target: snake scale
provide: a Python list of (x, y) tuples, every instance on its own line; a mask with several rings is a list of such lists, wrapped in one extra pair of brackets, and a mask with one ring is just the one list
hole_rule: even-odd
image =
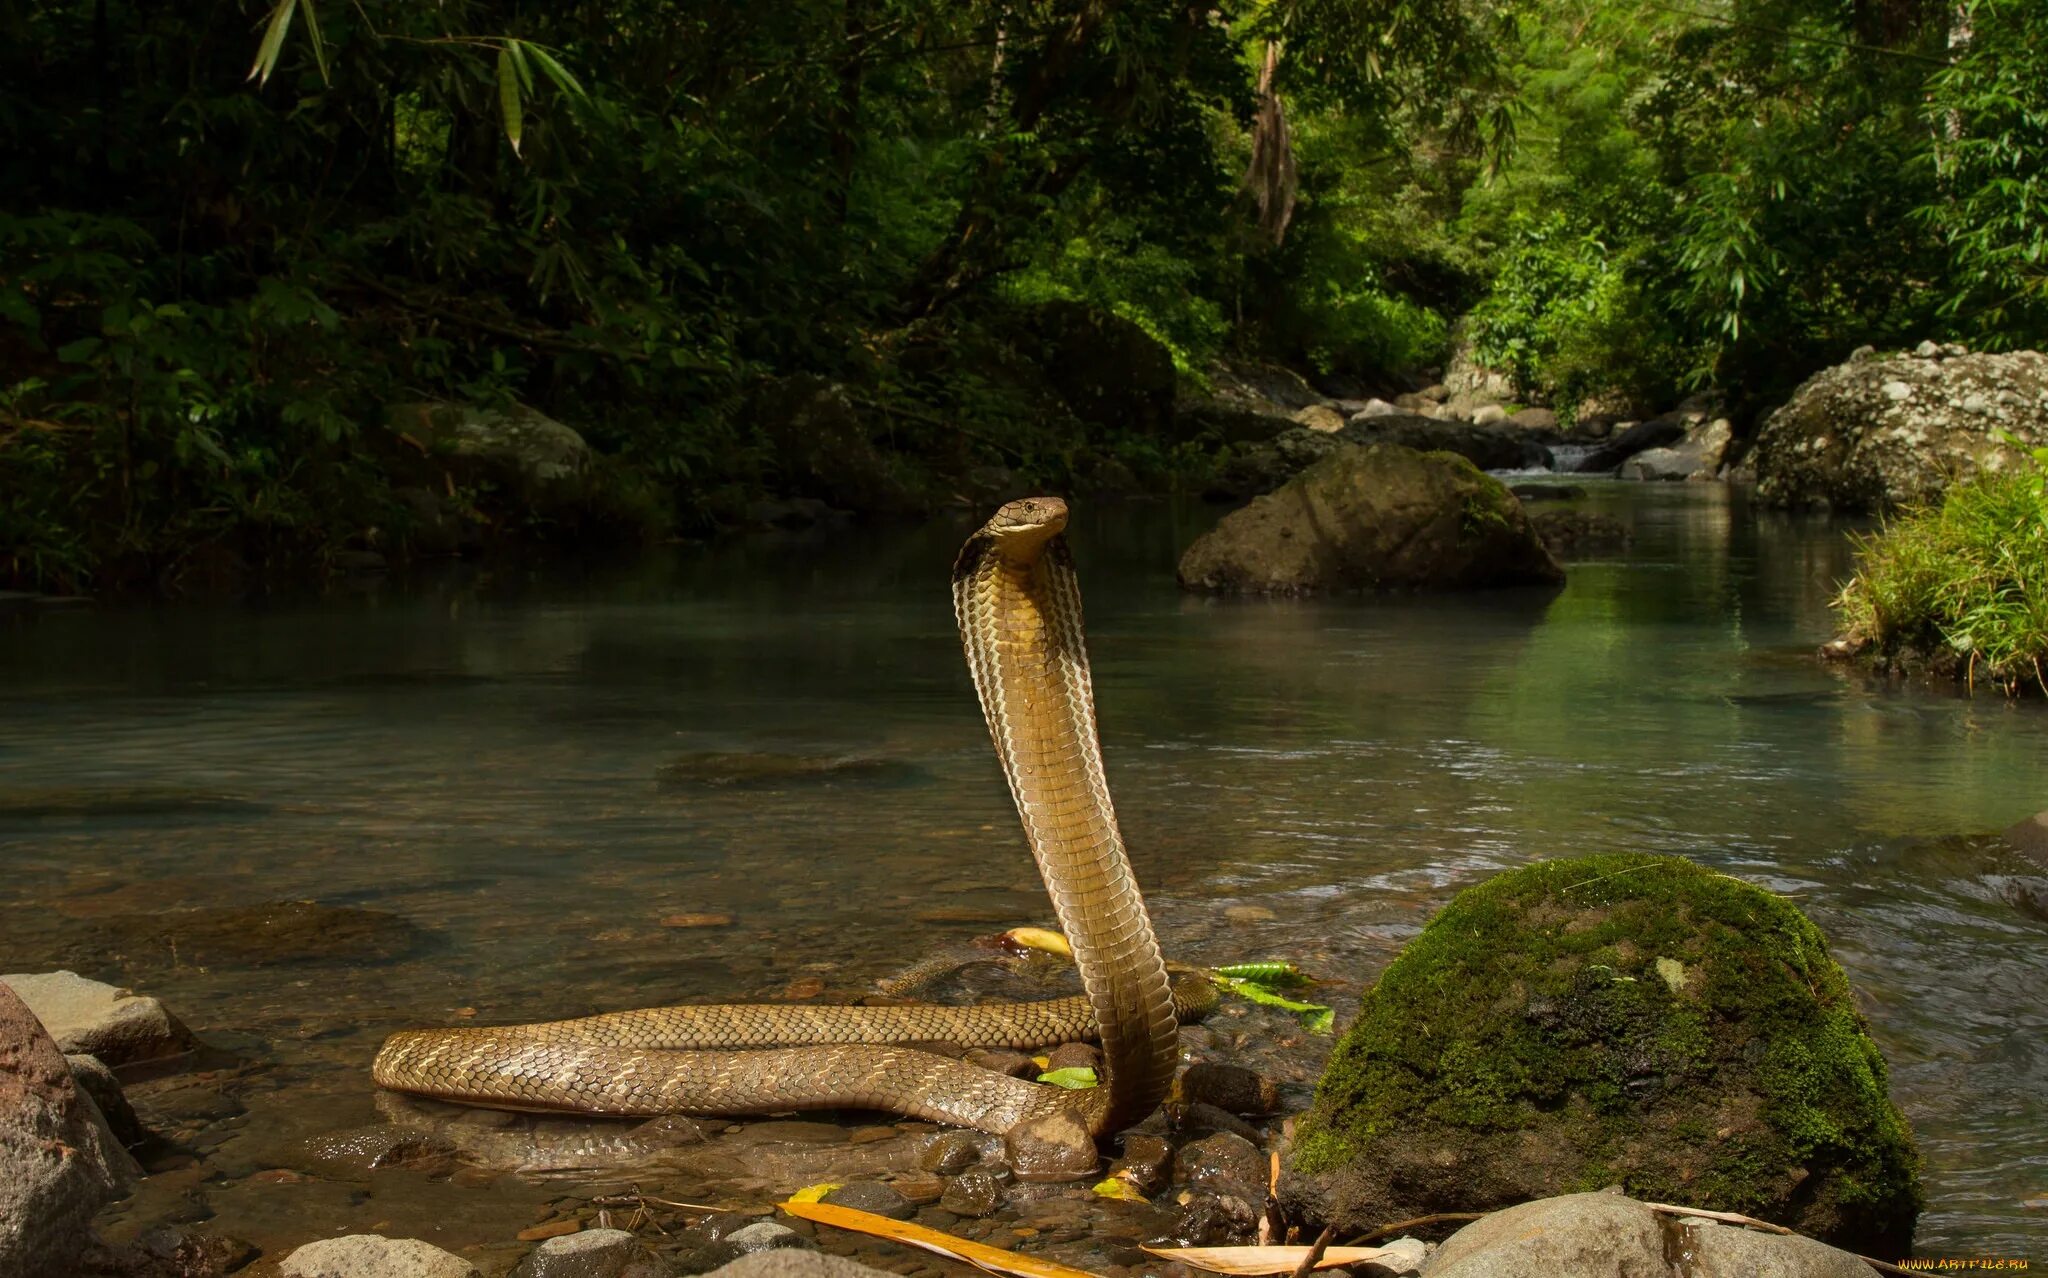
[[(1165, 1097), (1178, 1059), (1177, 1018), (1199, 1015), (1214, 997), (1205, 982), (1171, 985), (1119, 832), (1102, 765), (1077, 579), (1063, 534), (1068, 508), (1055, 497), (1007, 503), (965, 543), (953, 570), (955, 613), (975, 688), (1027, 837), (1080, 973), (1085, 995), (1034, 1003), (861, 1007), (709, 1005), (654, 1008), (531, 1025), (415, 1030), (392, 1034), (376, 1056), (372, 1077), (386, 1089), (493, 1107), (600, 1115), (753, 1114), (824, 1108), (872, 1108), (1004, 1134), (1029, 1119), (1066, 1113), (1099, 1138), (1145, 1118)], [(1078, 1039), (1100, 1039), (1107, 1079), (1098, 1089), (1070, 1090), (1028, 1082), (905, 1044), (943, 1041), (966, 1046), (1036, 1046)]]

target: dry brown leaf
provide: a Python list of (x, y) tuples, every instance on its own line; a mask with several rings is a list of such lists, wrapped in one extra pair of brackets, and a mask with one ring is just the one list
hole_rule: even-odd
[(1099, 1278), (1090, 1272), (966, 1240), (944, 1232), (866, 1212), (824, 1203), (784, 1202), (779, 1206), (791, 1215), (925, 1249), (970, 1264), (992, 1273), (1024, 1278)]
[[(1293, 1273), (1313, 1248), (1303, 1245), (1173, 1248), (1144, 1247), (1145, 1252), (1211, 1272), (1234, 1275), (1283, 1275)], [(1426, 1252), (1420, 1240), (1403, 1239), (1384, 1247), (1328, 1247), (1315, 1267), (1321, 1269), (1372, 1262), (1398, 1272), (1418, 1270)]]

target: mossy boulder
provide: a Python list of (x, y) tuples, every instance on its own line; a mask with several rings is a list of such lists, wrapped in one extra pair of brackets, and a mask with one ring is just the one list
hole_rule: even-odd
[(1294, 1215), (1337, 1225), (1340, 1236), (1436, 1211), (1488, 1211), (1530, 1199), (1619, 1185), (1639, 1199), (1745, 1212), (1865, 1254), (1905, 1254), (1921, 1202), (1916, 1151), (1904, 1119), (1889, 1098), (1886, 1066), (1818, 929), (1792, 904), (1755, 886), (1676, 858), (1616, 853), (1534, 864), (1463, 891), (1388, 967), (1333, 1053), (1294, 1143), (1282, 1195)]
[(1536, 535), (1513, 492), (1461, 456), (1446, 452), (1420, 452), (1394, 444), (1340, 445), (1282, 487), (1231, 513), (1189, 547), (1179, 563), (1179, 581), (1188, 589), (1213, 593), (1280, 594), (1384, 590), (1431, 590), (1560, 583), (1564, 573)]

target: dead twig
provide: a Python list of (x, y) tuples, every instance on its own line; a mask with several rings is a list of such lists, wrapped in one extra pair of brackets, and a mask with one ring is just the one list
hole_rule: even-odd
[(1467, 1222), (1479, 1219), (1487, 1213), (1475, 1212), (1439, 1212), (1383, 1225), (1349, 1240), (1344, 1246), (1358, 1246), (1414, 1228), (1437, 1223), (1456, 1222)]
[(1324, 1229), (1289, 1278), (1306, 1278), (1315, 1268), (1334, 1239), (1336, 1231), (1335, 1225), (1330, 1225)]

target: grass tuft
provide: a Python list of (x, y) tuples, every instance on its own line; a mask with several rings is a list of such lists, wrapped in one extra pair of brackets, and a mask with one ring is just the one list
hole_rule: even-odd
[(1859, 539), (1860, 567), (1834, 600), (1848, 647), (1888, 665), (1911, 661), (1953, 671), (1970, 682), (1990, 681), (2012, 696), (2028, 690), (2048, 693), (2048, 467), (2038, 460), (2022, 468), (1980, 477), (1950, 489), (1939, 504), (1909, 510), (1875, 534)]

